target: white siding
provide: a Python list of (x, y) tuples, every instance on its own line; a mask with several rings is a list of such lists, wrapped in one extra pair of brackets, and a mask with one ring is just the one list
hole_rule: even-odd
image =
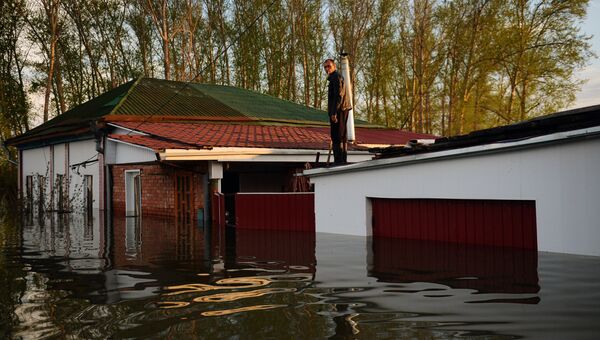
[(34, 175), (40, 174), (45, 176), (49, 175), (50, 157), (50, 147), (46, 147), (24, 150), (22, 154), (23, 158), (23, 176)]
[[(50, 147), (46, 146), (46, 147), (37, 148), (35, 149), (23, 150), (22, 154), (23, 176), (22, 180), (25, 185), (27, 176), (33, 176), (33, 197), (34, 207), (37, 207), (40, 201), (39, 192), (40, 194), (40, 185), (42, 185), (45, 194), (43, 198), (44, 206), (49, 206), (50, 200), (49, 187), (50, 166), (51, 155), (50, 154)], [(39, 176), (43, 176), (45, 180), (42, 184), (39, 180)]]
[(112, 140), (108, 140), (106, 144), (106, 160), (107, 164), (118, 164), (139, 163), (156, 161), (156, 155), (154, 151), (150, 149), (125, 143)]
[(65, 165), (65, 144), (56, 144), (58, 145), (54, 145), (54, 174), (66, 174)]
[[(81, 166), (76, 169), (65, 169), (66, 160), (65, 143), (53, 145), (54, 153), (54, 177), (58, 174), (64, 174), (69, 180), (69, 197), (74, 198), (74, 207), (79, 206), (83, 200), (79, 198), (83, 193), (81, 187), (84, 175), (93, 175), (93, 192), (94, 200), (93, 207), (97, 209), (99, 206), (100, 189), (99, 184), (99, 162), (87, 164), (85, 168)], [(23, 150), (23, 183), (25, 183), (26, 176), (33, 175), (34, 176), (41, 175), (47, 178), (46, 182), (46, 200), (50, 200), (50, 183), (54, 183), (55, 178), (50, 179), (50, 147), (46, 146), (45, 147)], [(69, 143), (69, 164), (71, 165), (83, 162), (87, 160), (92, 160), (96, 159), (96, 147), (95, 140), (91, 139), (82, 141), (72, 142)], [(37, 192), (37, 188), (33, 191)]]
[(374, 168), (364, 171), (340, 173), (310, 178), (315, 187), (316, 228), (318, 232), (325, 232), (354, 235), (369, 235), (368, 197), (414, 198), (497, 199), (536, 200), (538, 250), (600, 256), (600, 156), (600, 139), (594, 139), (489, 154), (433, 160), (419, 163), (401, 164), (386, 168)]
[[(81, 166), (70, 171), (70, 197), (77, 197), (74, 204), (78, 205), (83, 204), (83, 193), (82, 184), (84, 175), (93, 175), (93, 208), (95, 209), (99, 208), (100, 188), (99, 167), (99, 163), (95, 162), (86, 165), (85, 167)], [(81, 163), (87, 160), (93, 160), (97, 159), (96, 142), (92, 139), (88, 140), (71, 142), (69, 146), (69, 153), (70, 157), (69, 164), (72, 165)]]

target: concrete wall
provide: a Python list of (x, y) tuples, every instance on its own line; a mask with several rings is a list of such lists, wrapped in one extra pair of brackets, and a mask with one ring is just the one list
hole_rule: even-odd
[(368, 197), (405, 198), (495, 199), (520, 200), (536, 200), (538, 250), (546, 251), (592, 255), (600, 256), (600, 139), (595, 138), (560, 144), (551, 144), (525, 149), (512, 149), (495, 153), (434, 160), (408, 164), (399, 164), (385, 168), (373, 168), (366, 171), (338, 173), (310, 178), (315, 187), (316, 231), (354, 235), (369, 235), (370, 217)]
[(37, 176), (40, 175), (46, 178), (44, 185), (46, 194), (45, 201), (49, 203), (51, 189), (54, 183), (57, 174), (63, 174), (69, 181), (69, 196), (72, 200), (72, 205), (75, 210), (83, 203), (83, 195), (82, 184), (84, 175), (93, 175), (93, 208), (99, 208), (100, 194), (100, 174), (98, 162), (87, 164), (85, 167), (81, 166), (75, 169), (70, 169), (71, 165), (77, 164), (88, 160), (92, 160), (96, 159), (96, 145), (94, 139), (67, 143), (55, 144), (56, 145), (23, 150), (22, 155), (22, 180), (25, 186), (26, 181), (26, 177), (30, 175), (34, 176), (34, 192), (38, 192)]

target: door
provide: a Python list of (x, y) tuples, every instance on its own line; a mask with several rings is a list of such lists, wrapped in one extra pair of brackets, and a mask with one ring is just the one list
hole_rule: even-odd
[(175, 206), (178, 223), (182, 225), (187, 224), (191, 225), (194, 218), (194, 201), (193, 178), (192, 174), (177, 174), (175, 177)]

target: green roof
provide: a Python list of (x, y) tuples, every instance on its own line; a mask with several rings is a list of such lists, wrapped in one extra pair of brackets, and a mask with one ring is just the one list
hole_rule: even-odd
[(102, 94), (101, 95), (75, 107), (56, 117), (32, 129), (21, 135), (8, 140), (7, 141), (8, 144), (18, 144), (20, 140), (26, 139), (30, 137), (51, 135), (79, 127), (88, 126), (92, 122), (97, 120), (110, 113), (126, 94), (129, 89), (134, 85), (135, 81), (130, 81)]
[(191, 83), (180, 82), (146, 78), (141, 78), (117, 108), (110, 115), (155, 116), (173, 116), (207, 118), (225, 117), (230, 118), (244, 118), (243, 114), (231, 108), (225, 104), (211, 97), (200, 91)]
[[(180, 82), (148, 78), (141, 78), (126, 83), (72, 109), (27, 132), (8, 141), (9, 144), (18, 144), (31, 138), (39, 139), (59, 133), (65, 133), (76, 128), (80, 129), (108, 115), (107, 120), (129, 116), (150, 117), (176, 121), (180, 117), (184, 120), (229, 122), (234, 121), (257, 124), (328, 125), (328, 114), (324, 111), (256, 92), (229, 86)], [(356, 126), (372, 126), (366, 122), (356, 120)]]
[(321, 110), (309, 107), (271, 96), (239, 88), (228, 86), (223, 86), (208, 84), (192, 84), (193, 87), (219, 101), (226, 104), (233, 109), (243, 114), (244, 116), (261, 120), (308, 122), (316, 122), (328, 124), (328, 117), (327, 113)]

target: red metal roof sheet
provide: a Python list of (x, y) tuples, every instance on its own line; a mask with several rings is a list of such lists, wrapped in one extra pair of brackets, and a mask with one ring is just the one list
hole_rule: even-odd
[[(117, 135), (110, 135), (113, 138), (149, 147), (156, 150), (172, 148), (215, 147), (235, 147), (305, 149), (329, 149), (329, 127), (280, 126), (201, 123), (149, 122), (142, 124), (132, 122), (118, 122), (117, 124), (126, 128), (133, 129), (146, 133), (152, 136), (135, 136), (131, 135), (124, 137)], [(351, 146), (350, 149), (365, 149), (359, 144), (377, 144), (402, 145), (412, 139), (425, 138), (434, 138), (434, 136), (390, 129), (356, 128), (357, 146)]]

